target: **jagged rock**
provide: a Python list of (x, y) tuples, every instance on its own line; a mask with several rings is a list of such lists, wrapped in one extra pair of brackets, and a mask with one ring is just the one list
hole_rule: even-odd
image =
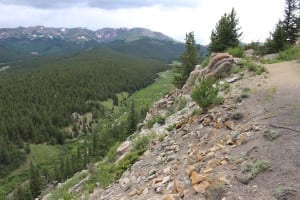
[(200, 65), (196, 65), (195, 69), (191, 72), (188, 79), (184, 85), (182, 89), (182, 93), (184, 94), (188, 94), (191, 90), (191, 89), (195, 84), (195, 80), (196, 82), (197, 78), (202, 76), (205, 71)]
[(176, 129), (180, 129), (182, 127), (187, 123), (188, 123), (188, 120), (186, 119), (181, 120), (180, 122), (176, 123)]
[(232, 121), (227, 121), (223, 124), (230, 130), (234, 130), (235, 126), (235, 123)]
[(203, 193), (202, 194), (206, 192), (206, 189), (211, 185), (208, 181), (204, 181), (199, 184), (194, 184), (193, 186), (193, 190), (194, 188), (195, 192), (199, 193)]
[(154, 191), (159, 194), (162, 194), (163, 192), (163, 187), (161, 186), (159, 186), (155, 188)]
[(205, 180), (206, 178), (206, 176), (201, 175), (194, 171), (192, 173), (191, 179), (192, 185), (197, 184)]
[(119, 182), (122, 187), (126, 187), (130, 182), (130, 179), (128, 178), (122, 178), (124, 179), (120, 179)]
[(167, 183), (171, 180), (171, 176), (167, 176), (163, 178), (162, 183), (163, 184)]
[(167, 157), (166, 161), (169, 162), (174, 160), (178, 157), (175, 155), (171, 155)]
[(179, 200), (180, 198), (181, 197), (177, 194), (167, 194), (169, 195), (165, 195), (160, 199), (163, 200)]
[(135, 188), (134, 188), (127, 194), (131, 197), (132, 197), (138, 194), (140, 192)]
[(162, 182), (164, 180), (161, 178), (155, 178), (153, 181), (153, 185), (155, 185)]
[(131, 141), (126, 141), (124, 142), (120, 145), (116, 151), (116, 153), (119, 157), (120, 156), (124, 154), (130, 150), (132, 144)]
[(236, 77), (233, 77), (229, 79), (226, 80), (227, 83), (231, 83), (235, 82), (241, 78), (234, 76)]
[(149, 171), (148, 175), (150, 176), (156, 174), (157, 170), (158, 169), (153, 169)]
[(179, 181), (174, 181), (172, 185), (172, 193), (183, 193), (183, 189), (184, 189), (183, 185), (178, 182)]
[(76, 112), (73, 112), (71, 115), (73, 120), (76, 121), (80, 120), (82, 118), (80, 114)]
[(186, 170), (187, 175), (190, 177), (192, 174), (192, 172), (196, 171), (196, 167), (192, 165), (190, 165)]
[(149, 192), (149, 189), (147, 188), (145, 188), (142, 193), (142, 195), (146, 196)]
[(169, 174), (171, 172), (171, 168), (173, 167), (169, 166), (167, 167), (163, 170), (164, 175), (165, 174)]
[(219, 77), (229, 72), (234, 62), (233, 58), (230, 54), (226, 53), (217, 53), (211, 55), (210, 60), (208, 65), (207, 70), (205, 77), (205, 79), (207, 79), (211, 77)]

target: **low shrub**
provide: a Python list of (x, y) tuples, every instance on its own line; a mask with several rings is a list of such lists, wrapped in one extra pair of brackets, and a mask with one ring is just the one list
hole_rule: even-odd
[(165, 117), (161, 116), (158, 116), (154, 117), (147, 122), (147, 126), (148, 128), (152, 128), (155, 123), (157, 123), (161, 125), (165, 124)]
[(210, 187), (209, 188), (206, 195), (207, 195), (207, 198), (211, 200), (219, 200), (223, 198), (225, 191), (226, 193), (226, 188), (224, 183), (220, 182), (215, 184)]
[(299, 59), (300, 57), (300, 45), (295, 46), (291, 47), (290, 48), (286, 50), (279, 53), (279, 58), (277, 59), (282, 60), (290, 60)]
[(230, 54), (234, 57), (242, 58), (244, 55), (244, 50), (245, 52), (244, 48), (240, 47), (233, 47), (235, 48), (230, 48), (226, 49), (226, 52)]
[(239, 66), (236, 65), (232, 66), (232, 68), (230, 70), (231, 75), (232, 74), (236, 74), (240, 72), (241, 70), (241, 68)]
[(168, 131), (172, 131), (176, 126), (176, 124), (172, 124), (168, 126), (166, 130)]
[(258, 75), (263, 74), (261, 73), (266, 72), (266, 68), (261, 65), (256, 64), (247, 59), (241, 59), (241, 60), (238, 64), (239, 66), (244, 67), (248, 69), (248, 71), (253, 72)]
[(185, 98), (181, 97), (179, 100), (178, 106), (178, 110), (182, 110), (186, 105), (187, 104), (187, 100)]
[(206, 56), (202, 62), (201, 63), (201, 67), (205, 68), (208, 64), (209, 62), (209, 56)]
[(207, 80), (206, 80), (203, 78), (202, 78), (199, 85), (192, 91), (192, 97), (195, 102), (205, 111), (207, 111), (208, 107), (213, 105), (217, 105), (223, 103), (223, 98), (218, 96), (219, 89), (219, 85), (216, 83), (215, 79), (211, 78)]
[(269, 168), (270, 166), (270, 161), (268, 160), (260, 160), (258, 161), (252, 165), (251, 170), (250, 172), (252, 177), (255, 178), (253, 177), (257, 176), (257, 174)]
[(114, 144), (109, 150), (107, 154), (107, 158), (108, 162), (114, 162), (116, 159), (116, 151), (118, 148), (120, 144), (119, 142), (118, 142)]
[(140, 152), (144, 152), (146, 150), (151, 138), (149, 137), (151, 137), (149, 134), (148, 136), (144, 136), (136, 138), (133, 145), (134, 149), (134, 151)]

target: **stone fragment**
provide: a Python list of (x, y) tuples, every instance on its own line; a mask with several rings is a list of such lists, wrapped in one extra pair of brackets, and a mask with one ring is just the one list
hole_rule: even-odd
[(135, 188), (134, 188), (127, 194), (131, 197), (132, 197), (138, 194), (140, 192)]
[(153, 179), (152, 183), (153, 181), (153, 185), (157, 185), (155, 184), (162, 182), (164, 180), (161, 178), (157, 178)]
[(160, 199), (163, 200), (179, 200), (180, 198), (178, 194), (167, 194), (169, 195), (165, 195)]
[(183, 193), (183, 189), (184, 189), (183, 185), (182, 185), (177, 181), (175, 181), (173, 182), (172, 193)]
[(167, 176), (163, 178), (162, 183), (163, 184), (167, 183), (171, 180), (171, 176)]
[(226, 183), (228, 186), (230, 183), (230, 181), (224, 176), (222, 177), (221, 177), (218, 179), (222, 182)]
[(199, 184), (197, 184), (193, 185), (193, 190), (194, 188), (195, 192), (204, 194), (204, 192), (205, 194), (207, 187), (208, 189), (211, 184), (207, 181), (204, 181)]
[(186, 170), (187, 175), (190, 177), (191, 176), (193, 171), (196, 171), (196, 167), (192, 165), (190, 165)]
[(234, 130), (235, 126), (235, 123), (232, 121), (227, 121), (223, 124), (230, 130)]
[(206, 178), (206, 176), (201, 175), (194, 171), (192, 173), (191, 179), (192, 185), (197, 184), (205, 180)]
[(168, 162), (175, 160), (177, 157), (176, 155), (169, 155), (166, 160)]
[(149, 192), (148, 188), (146, 188), (144, 189), (142, 194), (145, 196), (149, 193)]
[(131, 141), (126, 141), (124, 142), (120, 145), (116, 151), (116, 153), (118, 156), (122, 155), (126, 152), (131, 148)]
[(171, 168), (173, 167), (169, 166), (163, 169), (163, 171), (164, 174), (169, 174), (171, 172)]
[(159, 194), (162, 194), (163, 192), (163, 187), (161, 186), (159, 186), (155, 188), (154, 191)]

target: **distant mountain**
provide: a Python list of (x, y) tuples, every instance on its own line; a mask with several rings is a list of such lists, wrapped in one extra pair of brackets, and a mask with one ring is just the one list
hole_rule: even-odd
[(130, 29), (124, 28), (106, 28), (100, 29), (95, 31), (84, 28), (51, 28), (40, 26), (30, 27), (26, 28), (22, 27), (14, 28), (6, 28), (0, 29), (0, 40), (7, 39), (22, 39), (35, 40), (43, 38), (54, 39), (62, 39), (66, 41), (70, 41), (79, 43), (94, 40), (98, 42), (107, 42), (115, 40), (123, 40), (128, 42), (140, 39), (145, 37), (154, 39), (170, 41), (174, 41), (173, 39), (161, 33), (152, 31), (148, 29), (142, 28), (134, 28)]
[[(60, 56), (69, 55), (98, 46), (102, 44), (108, 44), (112, 42), (114, 43), (107, 46), (112, 46), (121, 52), (126, 52), (126, 47), (136, 48), (135, 52), (138, 54), (158, 51), (155, 54), (161, 58), (165, 53), (159, 55), (158, 52), (169, 51), (169, 54), (175, 54), (182, 49), (182, 44), (161, 33), (142, 28), (135, 28), (131, 29), (121, 28), (116, 29), (110, 28), (101, 29), (94, 31), (83, 28), (48, 28), (41, 26), (25, 28), (21, 27), (17, 28), (6, 28), (0, 29), (0, 62), (23, 59), (28, 57), (37, 56), (45, 56), (49, 55)], [(129, 51), (135, 55), (134, 50)], [(162, 47), (160, 46), (164, 46), (163, 49), (157, 49)], [(157, 43), (155, 48), (153, 43)], [(123, 47), (119, 46), (122, 42)], [(169, 60), (170, 56), (169, 57), (164, 60)], [(151, 53), (148, 57), (152, 57)], [(150, 45), (149, 47), (144, 45)], [(168, 49), (169, 46), (172, 49)], [(147, 48), (152, 48), (148, 50)]]
[[(116, 51), (126, 54), (140, 57), (156, 59), (166, 63), (179, 58), (180, 54), (184, 51), (184, 44), (173, 39), (161, 33), (152, 31), (144, 28), (134, 28), (130, 29), (124, 28), (104, 28), (95, 31), (83, 28), (49, 28), (40, 26), (26, 28), (22, 27), (16, 28), (4, 28), (0, 29), (0, 62), (14, 61), (23, 60), (27, 58), (45, 56), (67, 56), (97, 47), (107, 47)], [(202, 56), (207, 54), (207, 47), (200, 45), (199, 48)]]

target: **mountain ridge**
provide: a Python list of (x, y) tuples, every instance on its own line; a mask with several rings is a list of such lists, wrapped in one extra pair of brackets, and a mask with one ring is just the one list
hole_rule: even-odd
[(28, 27), (6, 28), (0, 28), (0, 40), (12, 38), (24, 38), (34, 40), (42, 38), (55, 39), (63, 39), (68, 41), (77, 42), (82, 42), (87, 41), (94, 40), (101, 43), (120, 39), (132, 41), (145, 37), (162, 40), (178, 42), (173, 39), (165, 34), (148, 29), (139, 27), (133, 28), (105, 28), (94, 30), (96, 31), (85, 28), (62, 28), (64, 27), (59, 28), (39, 26), (35, 26), (33, 27)]

